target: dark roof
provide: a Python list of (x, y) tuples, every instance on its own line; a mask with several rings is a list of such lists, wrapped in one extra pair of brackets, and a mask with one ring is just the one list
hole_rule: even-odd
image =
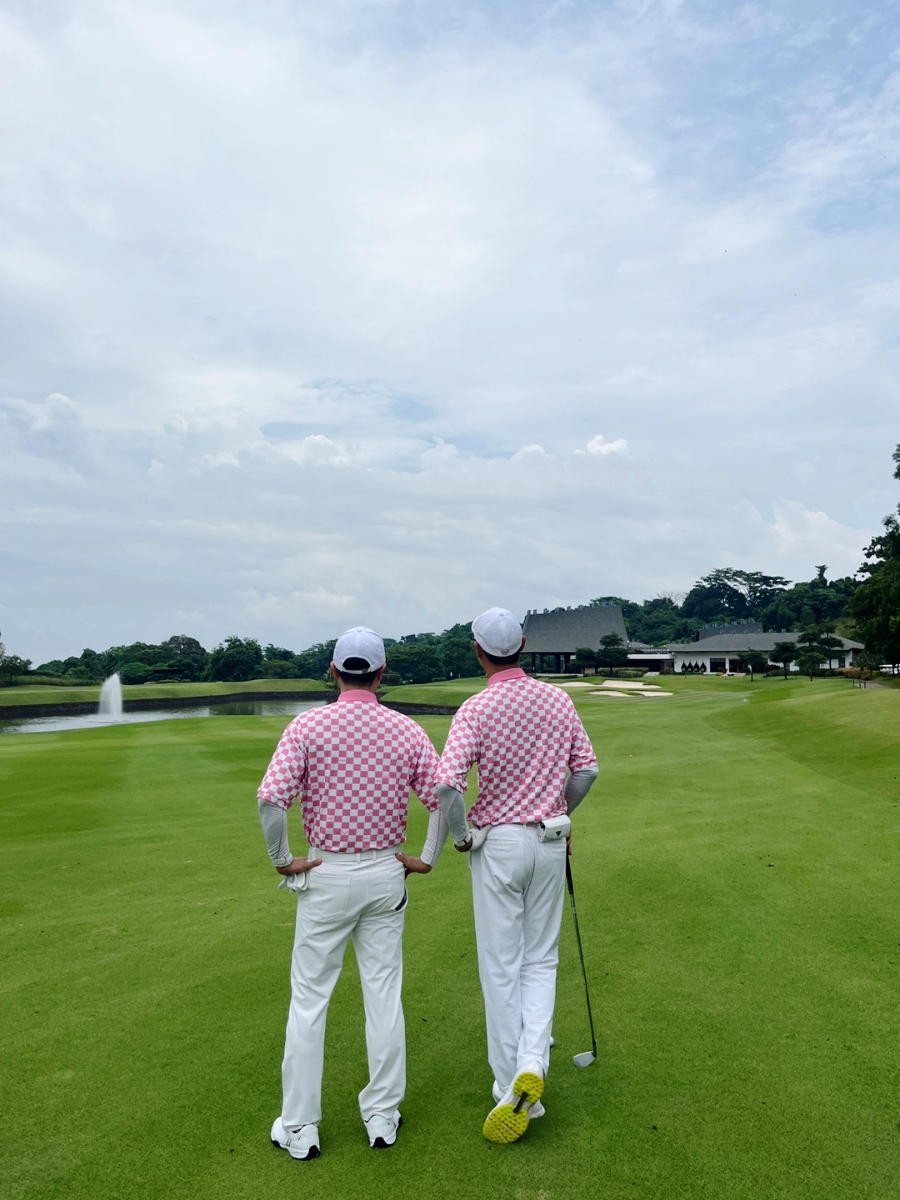
[(620, 606), (594, 607), (586, 606), (573, 609), (562, 609), (545, 613), (532, 612), (526, 615), (523, 630), (526, 641), (524, 653), (573, 653), (582, 646), (595, 650), (599, 649), (601, 638), (611, 633), (617, 633), (626, 645), (628, 638)]
[(718, 625), (703, 626), (699, 631), (698, 640), (703, 640), (709, 637), (725, 634), (747, 634), (764, 632), (762, 624), (755, 621), (746, 620)]
[[(736, 653), (753, 650), (764, 652), (772, 651), (776, 643), (782, 641), (796, 641), (800, 634), (796, 632), (767, 632), (769, 633), (725, 634), (704, 638), (695, 642), (666, 645), (666, 650), (689, 653)], [(863, 644), (840, 637), (841, 649), (863, 649)]]

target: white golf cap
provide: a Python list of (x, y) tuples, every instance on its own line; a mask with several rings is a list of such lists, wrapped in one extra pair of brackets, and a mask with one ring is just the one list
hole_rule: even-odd
[[(337, 640), (333, 654), (333, 661), (338, 670), (351, 674), (364, 674), (376, 670), (385, 665), (386, 660), (383, 640), (376, 632), (366, 627), (355, 627), (343, 633)], [(360, 659), (368, 665), (364, 668), (356, 667), (349, 669), (344, 664), (351, 659)]]
[(508, 657), (517, 653), (521, 648), (523, 637), (520, 623), (510, 611), (503, 608), (493, 607), (476, 618), (471, 627), (475, 640), (487, 653), (496, 657)]

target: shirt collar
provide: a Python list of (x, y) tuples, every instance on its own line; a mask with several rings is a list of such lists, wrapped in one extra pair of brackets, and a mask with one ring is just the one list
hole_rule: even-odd
[(491, 676), (488, 681), (488, 686), (498, 683), (509, 681), (520, 678), (527, 678), (525, 671), (520, 667), (514, 667), (496, 673)]
[(337, 702), (356, 702), (367, 703), (371, 702), (378, 703), (378, 698), (376, 694), (368, 690), (352, 688), (342, 692), (338, 695)]

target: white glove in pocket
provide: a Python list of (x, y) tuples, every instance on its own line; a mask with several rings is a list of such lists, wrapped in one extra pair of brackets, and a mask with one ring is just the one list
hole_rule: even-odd
[(470, 828), (470, 835), (472, 839), (472, 844), (470, 852), (479, 851), (491, 830), (492, 826), (484, 826), (480, 828)]
[(309, 870), (305, 872), (283, 876), (278, 885), (278, 890), (287, 889), (295, 893), (298, 893), (307, 889), (309, 880)]

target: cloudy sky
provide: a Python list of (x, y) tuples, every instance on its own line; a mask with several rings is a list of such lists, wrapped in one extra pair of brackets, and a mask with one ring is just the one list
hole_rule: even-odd
[(684, 589), (713, 567), (732, 565), (806, 579), (824, 562), (832, 575), (852, 573), (882, 516), (897, 503), (890, 454), (900, 437), (898, 378), (900, 127), (900, 16), (888, 1), (774, 0), (744, 5), (712, 0), (256, 0), (4, 0), (0, 6), (0, 629), (9, 650), (35, 659), (187, 632), (210, 646), (232, 632), (299, 649), (362, 622), (391, 635), (442, 628), (497, 602), (520, 613), (614, 593), (637, 599)]

